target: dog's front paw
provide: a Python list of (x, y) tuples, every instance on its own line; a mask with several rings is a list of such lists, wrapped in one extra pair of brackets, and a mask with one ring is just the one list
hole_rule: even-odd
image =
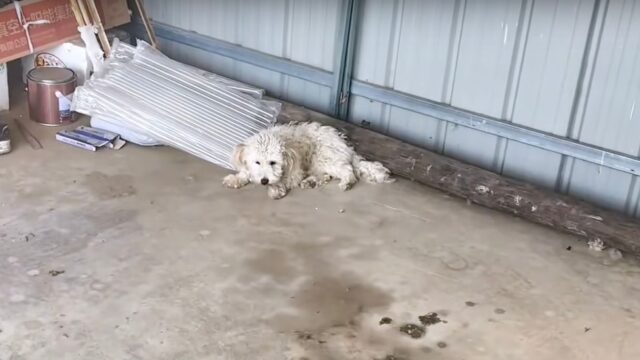
[(340, 182), (338, 185), (340, 190), (344, 191), (348, 191), (349, 190), (353, 187), (354, 183), (352, 182)]
[(242, 187), (248, 183), (245, 181), (236, 174), (231, 174), (226, 176), (225, 176), (223, 180), (223, 185), (229, 188), (238, 189)]
[(288, 189), (284, 186), (270, 186), (268, 190), (268, 194), (271, 199), (277, 200), (282, 198), (287, 195), (288, 191)]
[(300, 187), (303, 189), (312, 189), (317, 187), (318, 185), (318, 183), (316, 177), (312, 176), (309, 176), (300, 183)]

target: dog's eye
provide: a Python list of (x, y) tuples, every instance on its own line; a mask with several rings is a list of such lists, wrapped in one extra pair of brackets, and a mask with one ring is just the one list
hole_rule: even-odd
[(254, 162), (258, 165), (260, 165), (260, 162), (258, 161)]
[(276, 162), (274, 161), (270, 161), (269, 165), (270, 164), (272, 166), (276, 165)]

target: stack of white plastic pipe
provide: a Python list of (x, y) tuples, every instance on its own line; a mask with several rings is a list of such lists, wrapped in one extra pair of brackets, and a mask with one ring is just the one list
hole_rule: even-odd
[(230, 158), (234, 147), (253, 134), (270, 126), (275, 122), (279, 109), (279, 104), (254, 98), (257, 92), (247, 85), (234, 82), (245, 87), (249, 94), (229, 85), (229, 81), (205, 75), (202, 71), (171, 60), (147, 44), (140, 42), (130, 58), (126, 53), (134, 49), (114, 49), (112, 61), (107, 61), (102, 72), (75, 90), (73, 110), (92, 116), (98, 115), (115, 119), (125, 127), (150, 136), (167, 145), (177, 148), (224, 167), (231, 168)]

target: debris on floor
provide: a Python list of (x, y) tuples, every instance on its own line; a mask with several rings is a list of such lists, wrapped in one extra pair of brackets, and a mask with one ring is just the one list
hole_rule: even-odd
[(432, 312), (425, 315), (419, 316), (419, 321), (425, 326), (429, 326), (437, 324), (442, 322), (442, 321), (436, 312)]
[(606, 248), (603, 241), (601, 239), (597, 238), (596, 238), (588, 241), (588, 243), (589, 249), (595, 251), (600, 252), (604, 250)]
[(230, 87), (227, 81), (207, 76), (191, 67), (169, 58), (143, 41), (139, 41), (136, 48), (120, 43), (114, 44), (111, 55), (100, 72), (75, 91), (72, 110), (91, 116), (105, 116), (124, 128), (150, 137), (162, 143), (179, 149), (223, 167), (232, 168), (231, 155), (235, 146), (250, 136), (272, 125), (275, 121), (280, 109), (279, 103), (259, 99)]
[(40, 274), (40, 271), (36, 269), (31, 269), (33, 270), (29, 270), (27, 273), (28, 276), (36, 276)]
[(391, 324), (392, 323), (392, 319), (389, 317), (384, 317), (379, 321), (379, 325)]
[(425, 335), (426, 331), (424, 327), (419, 325), (409, 323), (409, 324), (402, 325), (399, 329), (400, 332), (408, 335), (412, 338), (417, 339), (422, 337)]
[(48, 274), (54, 277), (61, 275), (65, 273), (65, 270), (50, 270)]
[(613, 261), (617, 261), (623, 258), (621, 251), (615, 248), (610, 248), (608, 251), (609, 256)]

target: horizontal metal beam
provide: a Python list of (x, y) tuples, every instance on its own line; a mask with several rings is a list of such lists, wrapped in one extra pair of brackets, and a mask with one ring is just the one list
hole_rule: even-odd
[(569, 139), (527, 128), (501, 120), (459, 109), (450, 106), (407, 94), (402, 93), (395, 90), (360, 81), (354, 80), (351, 87), (352, 94), (415, 112), (448, 122), (463, 126), (549, 151), (573, 157), (585, 161), (635, 175), (640, 175), (640, 159), (582, 143)]
[[(549, 151), (635, 175), (640, 175), (640, 159), (554, 135), (538, 131), (501, 120), (459, 109), (447, 105), (357, 80), (353, 80), (351, 86), (351, 94), (398, 107), (441, 120), (463, 126)], [(158, 37), (213, 53), (270, 70), (329, 87), (334, 85), (334, 74), (321, 69), (257, 51), (200, 34), (158, 22), (152, 22)], [(138, 20), (131, 23), (132, 33), (143, 38), (144, 27)]]
[[(334, 82), (334, 78), (333, 73), (328, 71), (261, 52), (207, 36), (201, 34), (158, 22), (152, 21), (157, 37), (189, 46), (263, 68), (269, 70), (329, 87), (333, 86)], [(144, 27), (136, 17), (130, 26), (131, 30), (134, 34), (144, 38), (145, 31)]]

